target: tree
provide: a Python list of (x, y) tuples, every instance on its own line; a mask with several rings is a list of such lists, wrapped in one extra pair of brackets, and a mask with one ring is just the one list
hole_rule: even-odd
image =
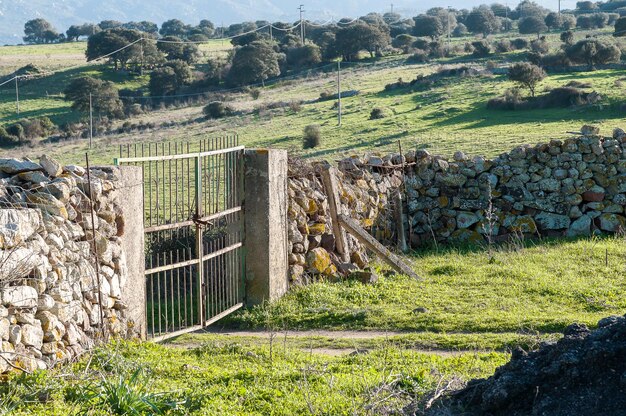
[(395, 48), (400, 49), (404, 52), (402, 53), (408, 53), (409, 50), (411, 46), (417, 39), (414, 37), (410, 35), (406, 34), (401, 34), (394, 38), (392, 42), (392, 46)]
[(626, 17), (621, 17), (616, 21), (615, 26), (614, 36), (617, 37), (625, 37), (626, 35)]
[(168, 67), (173, 69), (176, 76), (176, 82), (179, 88), (185, 85), (190, 85), (193, 81), (194, 77), (190, 67), (185, 61), (181, 60), (173, 60), (164, 64), (164, 67)]
[(72, 102), (72, 108), (77, 111), (87, 114), (90, 109), (90, 93), (91, 95), (91, 109), (97, 114), (113, 117), (119, 117), (123, 116), (123, 105), (120, 99), (118, 90), (112, 82), (104, 81), (88, 76), (85, 76), (73, 79), (64, 91), (65, 99)]
[(314, 44), (307, 43), (306, 45), (288, 49), (286, 53), (286, 60), (288, 65), (293, 68), (300, 68), (313, 66), (321, 62), (322, 56), (320, 47)]
[(336, 35), (335, 47), (338, 53), (343, 56), (344, 60), (349, 61), (353, 60), (358, 57), (358, 53), (363, 50), (369, 51), (371, 58), (379, 53), (381, 49), (389, 45), (390, 41), (389, 33), (381, 30), (378, 26), (372, 25), (362, 22), (356, 22), (356, 23), (339, 29)]
[(465, 24), (462, 23), (458, 23), (456, 27), (454, 29), (452, 35), (456, 37), (460, 37), (465, 36), (468, 32), (468, 30)]
[(486, 36), (497, 31), (499, 26), (497, 18), (491, 9), (486, 6), (481, 6), (477, 8), (474, 8), (465, 20), (465, 25), (469, 31), (476, 34), (481, 33)]
[(123, 23), (115, 20), (102, 20), (98, 25), (102, 30), (106, 30), (111, 29), (122, 27)]
[(574, 63), (584, 63), (588, 65), (590, 70), (594, 69), (595, 65), (619, 62), (621, 55), (620, 49), (616, 46), (608, 42), (593, 38), (589, 38), (580, 41), (573, 45), (569, 46), (566, 50), (567, 57)]
[(516, 8), (516, 12), (519, 19), (523, 19), (529, 17), (537, 17), (543, 20), (549, 12), (549, 10), (530, 0), (524, 0), (520, 2)]
[(129, 22), (122, 25), (123, 28), (136, 30), (153, 35), (158, 34), (159, 30), (157, 24), (149, 21), (142, 21), (138, 22)]
[(570, 46), (574, 44), (575, 36), (574, 38), (574, 34), (571, 30), (567, 30), (569, 31), (562, 32), (560, 36), (560, 40), (567, 46)]
[(32, 44), (53, 43), (59, 39), (59, 34), (49, 22), (41, 18), (26, 21), (24, 28), (25, 35), (23, 38), (24, 42)]
[(99, 32), (101, 30), (99, 26), (94, 24), (88, 23), (80, 25), (74, 25), (70, 26), (66, 32), (66, 36), (68, 41), (77, 41), (79, 38), (84, 36), (87, 37)]
[(529, 89), (532, 97), (534, 97), (537, 84), (546, 77), (545, 71), (540, 67), (527, 62), (520, 62), (522, 63), (517, 63), (511, 66), (508, 71), (508, 79)]
[(438, 17), (427, 15), (421, 15), (414, 17), (415, 24), (413, 30), (413, 35), (420, 37), (427, 36), (434, 40), (442, 35), (445, 31), (440, 19)]
[(162, 54), (158, 51), (155, 41), (146, 39), (147, 34), (134, 30), (119, 28), (114, 28), (97, 33), (88, 39), (86, 54), (88, 60), (92, 60), (103, 56), (110, 55), (108, 59), (114, 65), (115, 69), (125, 69), (129, 63), (133, 63), (137, 67), (143, 69), (144, 65), (150, 67), (160, 63), (163, 59)]
[(189, 64), (195, 63), (200, 56), (198, 45), (184, 43), (181, 38), (174, 36), (165, 36), (157, 42), (157, 49), (164, 54), (167, 60), (181, 60)]
[(584, 12), (588, 13), (597, 10), (597, 6), (595, 2), (591, 1), (580, 1), (576, 3), (576, 9), (582, 12)]
[(543, 19), (537, 16), (530, 16), (522, 19), (519, 23), (519, 34), (535, 34), (539, 37), (540, 33), (547, 31), (548, 29)]
[(263, 82), (269, 78), (280, 75), (279, 59), (281, 58), (269, 42), (260, 41), (251, 43), (236, 50), (232, 60), (232, 64), (228, 74), (227, 80), (232, 84), (237, 85), (242, 85), (259, 82)]
[(156, 69), (150, 73), (150, 78), (148, 86), (151, 96), (156, 97), (171, 95), (175, 94), (180, 85), (178, 81), (178, 78), (173, 68), (169, 67), (163, 67)]
[(552, 29), (552, 30), (561, 28), (562, 24), (562, 18), (560, 13), (555, 12), (551, 12), (546, 15), (546, 16), (544, 20), (545, 25), (550, 29)]
[(185, 37), (190, 27), (180, 20), (176, 19), (170, 19), (163, 23), (159, 32), (163, 36), (170, 36)]

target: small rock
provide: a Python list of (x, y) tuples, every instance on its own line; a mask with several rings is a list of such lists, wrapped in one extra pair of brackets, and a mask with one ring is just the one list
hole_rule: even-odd
[(41, 166), (33, 162), (27, 160), (9, 159), (0, 159), (0, 171), (7, 174), (12, 175), (24, 172), (33, 171), (38, 171), (43, 170)]

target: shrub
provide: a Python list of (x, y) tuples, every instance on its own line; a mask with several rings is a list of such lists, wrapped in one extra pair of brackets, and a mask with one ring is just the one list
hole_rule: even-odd
[(261, 95), (261, 90), (257, 88), (251, 88), (249, 92), (250, 96), (255, 100), (259, 99), (259, 98)]
[(215, 101), (210, 103), (204, 107), (203, 112), (206, 117), (210, 119), (217, 119), (225, 117), (233, 113), (233, 108), (219, 101)]
[(492, 110), (515, 110), (519, 108), (523, 102), (519, 89), (515, 88), (516, 89), (507, 90), (503, 96), (490, 99), (487, 103), (487, 109)]
[(473, 48), (473, 56), (478, 57), (486, 57), (490, 55), (492, 53), (491, 46), (488, 41), (484, 40), (478, 40), (480, 41), (475, 41), (471, 43), (471, 44)]
[(508, 71), (508, 75), (509, 79), (529, 89), (533, 98), (535, 95), (536, 85), (547, 76), (543, 69), (535, 65), (525, 62), (521, 63), (517, 63), (511, 66)]
[(569, 59), (575, 63), (586, 63), (590, 69), (594, 69), (595, 65), (600, 64), (606, 64), (614, 62), (619, 62), (621, 55), (620, 49), (616, 46), (608, 42), (593, 38), (589, 38), (580, 41), (566, 49), (566, 53)]
[(569, 31), (562, 32), (560, 36), (560, 40), (566, 45), (569, 46), (573, 44), (575, 39), (574, 34), (571, 30), (567, 30)]
[(542, 36), (541, 38), (533, 40), (530, 45), (532, 51), (536, 53), (543, 54), (545, 54), (549, 52), (549, 44), (545, 36)]
[(411, 44), (412, 48), (413, 48), (425, 51), (429, 51), (429, 48), (431, 43), (428, 39), (422, 38), (418, 38)]
[(527, 49), (529, 46), (529, 42), (527, 39), (523, 38), (516, 38), (511, 41), (511, 45), (514, 49), (518, 50)]
[(371, 110), (370, 116), (370, 120), (382, 119), (388, 116), (388, 112), (384, 109), (379, 107), (376, 107)]
[(552, 54), (545, 55), (540, 58), (540, 62), (542, 66), (552, 68), (566, 68), (571, 66), (571, 62), (564, 51), (559, 51)]
[(414, 52), (406, 59), (407, 64), (408, 63), (424, 63), (428, 62), (429, 58), (429, 54), (426, 51), (417, 49), (419, 50), (412, 51)]
[(21, 141), (25, 138), (24, 129), (22, 125), (18, 123), (16, 123), (6, 128), (7, 133), (12, 136), (16, 137), (19, 141)]
[(289, 103), (289, 109), (294, 113), (299, 113), (302, 109), (302, 105), (300, 101), (294, 100)]
[(495, 51), (498, 53), (504, 53), (509, 52), (513, 50), (512, 45), (510, 41), (506, 39), (501, 39), (495, 43)]
[(463, 23), (459, 23), (454, 29), (452, 35), (456, 37), (460, 37), (464, 36), (468, 33), (468, 29), (467, 28)]
[(321, 130), (319, 125), (313, 124), (314, 125), (309, 125), (304, 128), (303, 143), (303, 149), (311, 149), (317, 147), (321, 144)]
[(11, 147), (16, 145), (20, 142), (19, 138), (8, 133), (4, 127), (0, 126), (0, 147)]

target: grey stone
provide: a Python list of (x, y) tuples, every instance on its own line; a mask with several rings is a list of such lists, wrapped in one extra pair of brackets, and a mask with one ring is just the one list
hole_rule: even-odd
[(465, 211), (466, 212), (459, 212), (457, 215), (456, 221), (459, 228), (468, 228), (479, 221), (480, 220), (478, 216), (474, 213)]
[(569, 228), (571, 221), (569, 216), (556, 214), (547, 212), (542, 212), (536, 216), (535, 220), (539, 228), (543, 230), (558, 230), (565, 229)]
[(62, 165), (57, 161), (53, 159), (46, 155), (43, 155), (40, 159), (40, 164), (49, 176), (56, 177), (60, 175), (63, 171)]
[(567, 232), (567, 236), (570, 237), (587, 236), (591, 234), (591, 225), (592, 221), (590, 217), (586, 215), (583, 215), (572, 223), (569, 228)]
[(32, 171), (36, 171), (43, 170), (41, 166), (31, 161), (26, 160), (10, 159), (0, 159), (0, 172), (12, 175), (24, 172)]
[(44, 333), (42, 329), (36, 326), (27, 324), (22, 326), (21, 334), (22, 342), (26, 346), (31, 346), (39, 349), (43, 346), (43, 341)]

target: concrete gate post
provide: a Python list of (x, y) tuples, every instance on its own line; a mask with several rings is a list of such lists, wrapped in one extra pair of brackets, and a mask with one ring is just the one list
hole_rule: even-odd
[(287, 150), (254, 149), (245, 151), (244, 164), (245, 212), (244, 216), (245, 230), (246, 270), (246, 302), (248, 306), (256, 305), (268, 300), (276, 300), (288, 291), (288, 238), (287, 215), (288, 202), (287, 195)]
[(142, 168), (134, 166), (117, 166), (111, 169), (116, 170), (115, 175), (119, 180), (119, 190), (118, 196), (124, 220), (123, 229), (121, 234), (122, 248), (126, 256), (127, 280), (121, 289), (123, 301), (128, 308), (125, 312), (128, 322), (132, 324), (131, 332), (138, 334), (142, 339), (146, 339), (146, 298), (144, 236), (144, 217)]

